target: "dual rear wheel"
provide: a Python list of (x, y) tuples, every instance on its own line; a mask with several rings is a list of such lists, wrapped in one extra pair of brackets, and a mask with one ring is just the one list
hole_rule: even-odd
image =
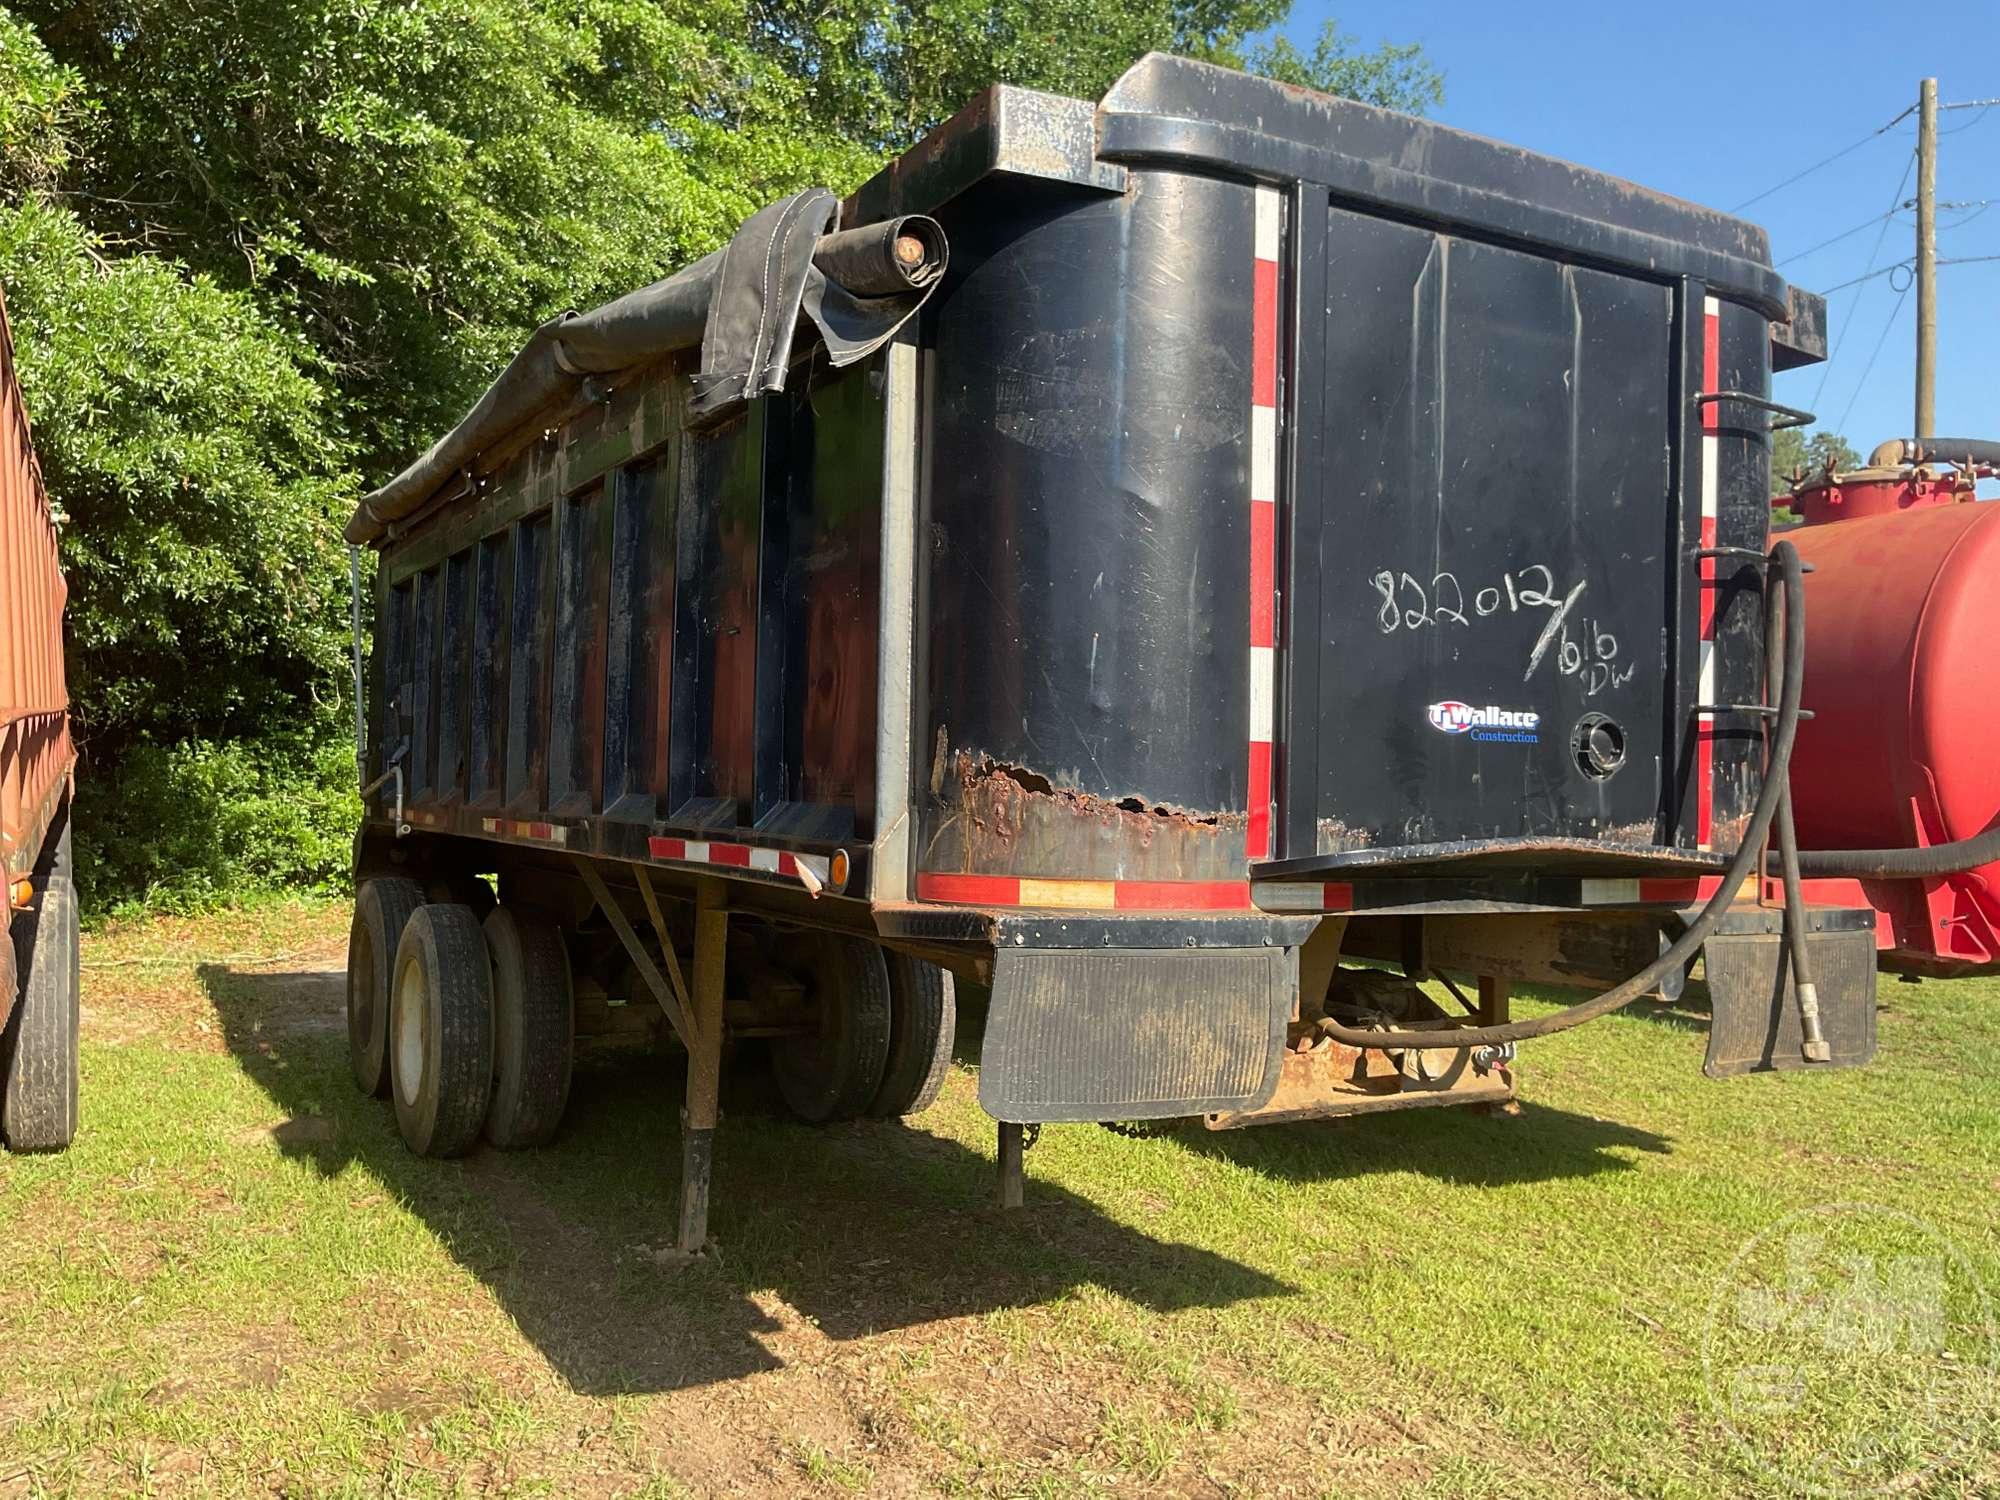
[[(554, 1135), (567, 1105), (574, 1053), (572, 980), (562, 932), (538, 914), (485, 900), (440, 900), (468, 893), (455, 886), (380, 876), (361, 885), (350, 936), (347, 1004), (351, 1069), (362, 1092), (391, 1098), (404, 1142), (417, 1154), (444, 1158), (464, 1153), (482, 1137), (503, 1150), (542, 1145)], [(786, 962), (804, 980), (816, 1024), (772, 1043), (773, 1067), (781, 1097), (796, 1115), (813, 1123), (915, 1114), (935, 1101), (951, 1063), (956, 1001), (949, 973), (931, 963), (886, 951), (865, 939), (815, 932), (787, 939)]]
[(539, 915), (495, 904), (482, 918), (468, 902), (425, 902), (425, 891), (407, 879), (384, 877), (365, 882), (358, 896), (349, 952), (348, 1001), (350, 1059), (356, 1083), (366, 1093), (391, 1097), (400, 1132), (412, 1152), (437, 1158), (463, 1154), (483, 1135), (497, 1148), (515, 1149), (543, 1144), (553, 1136), (567, 1104), (573, 1055), (571, 975), (561, 933)]
[(813, 1031), (778, 1039), (772, 1047), (773, 1069), (781, 1097), (794, 1114), (819, 1124), (862, 1117), (889, 1118), (919, 1113), (936, 1100), (950, 1066), (955, 1030), (955, 997), (951, 975), (938, 966), (854, 937), (806, 932), (789, 944), (792, 965), (805, 979), (817, 1022)]

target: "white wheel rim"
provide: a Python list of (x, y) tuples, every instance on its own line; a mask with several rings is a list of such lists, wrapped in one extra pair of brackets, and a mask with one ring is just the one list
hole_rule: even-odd
[(397, 1058), (397, 1086), (404, 1104), (413, 1106), (417, 1099), (423, 1064), (423, 1014), (426, 1001), (421, 963), (411, 962), (402, 967), (397, 978), (394, 1011)]

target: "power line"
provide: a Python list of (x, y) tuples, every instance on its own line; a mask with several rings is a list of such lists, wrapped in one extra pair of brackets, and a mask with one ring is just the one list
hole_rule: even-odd
[(1844, 430), (1854, 407), (1868, 379), (1899, 313), (1908, 296), (1909, 288), (1905, 287), (1884, 325), (1860, 378), (1834, 430), (1839, 431)]
[(1908, 205), (1900, 204), (1885, 213), (1874, 217), (1829, 238), (1807, 249), (1792, 254), (1777, 262), (1779, 267), (1814, 254), (1859, 233), (1893, 215)]
[(1999, 101), (1989, 100), (1987, 101), (1976, 101), (1963, 105), (1944, 105), (1939, 107), (1944, 109), (1972, 107), (1974, 103), (1978, 105), (1980, 112), (1962, 124), (1938, 132), (1940, 137), (1954, 135), (1970, 129), (1979, 124), (1985, 119), (1989, 110)]
[(2000, 97), (1986, 99), (1940, 103), (1937, 107), (1941, 110), (1950, 110), (1972, 108), (1988, 109), (2000, 104)]
[[(1891, 208), (1884, 215), (1881, 229), (1870, 255), (1862, 281), (1870, 278), (1886, 237), (1890, 223), (1897, 208), (1903, 201), (1903, 193), (1915, 163), (1915, 155), (1913, 151), (1905, 164), (1904, 171), (1891, 198)], [(1843, 320), (1832, 351), (1822, 371), (1811, 405), (1817, 407), (1834, 364), (1844, 344), (1846, 334), (1851, 325), (1852, 319)], [(1860, 295), (1857, 291), (1854, 304), (1858, 306)]]
[(1970, 212), (1948, 224), (1939, 226), (1942, 231), (1954, 231), (1959, 228), (1964, 227), (1982, 217), (1995, 200), (1977, 200), (1966, 203), (1940, 204), (1939, 209), (1970, 209)]
[(1789, 186), (1849, 154), (1889, 131), (1915, 111), (1916, 105), (1907, 107), (1891, 120), (1860, 139), (1737, 205), (1729, 212), (1736, 213)]
[(1886, 275), (1890, 275), (1899, 270), (1909, 270), (1914, 268), (1914, 256), (1871, 271), (1859, 276), (1825, 289), (1820, 295), (1826, 296)]
[(2000, 255), (1984, 255), (1973, 257), (1962, 257), (1940, 258), (1937, 263), (1941, 266), (1948, 265), (1983, 263), (2000, 261)]
[[(1905, 200), (1886, 213), (1871, 218), (1804, 250), (1791, 254), (1776, 262), (1774, 266), (1783, 266), (1807, 257), (1857, 234), (1887, 218), (1908, 210), (1914, 206), (1914, 200)], [(1935, 207), (1940, 211), (1973, 210), (1963, 218), (1939, 228), (1950, 230), (1962, 227), (1981, 216), (1997, 199), (1940, 202)], [(1839, 284), (1843, 287), (1854, 283)]]

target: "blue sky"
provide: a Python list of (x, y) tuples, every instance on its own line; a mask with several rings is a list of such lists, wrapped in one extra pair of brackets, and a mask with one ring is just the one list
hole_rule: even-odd
[[(1420, 41), (1446, 75), (1446, 102), (1432, 117), (1636, 181), (1726, 211), (1865, 136), (1915, 102), (1921, 77), (1936, 76), (1942, 101), (2000, 97), (2000, 0), (1911, 0), (1897, 6), (1830, 0), (1685, 7), (1548, 0), (1538, 4), (1445, 0), (1365, 7), (1300, 0), (1287, 31), (1304, 44), (1330, 15), (1363, 41)], [(1882, 438), (1907, 435), (1912, 420), (1915, 292), (1897, 307), (1903, 272), (1831, 296), (1830, 339), (1843, 341), (1830, 364), (1777, 377), (1776, 399), (1815, 410), (1865, 453)], [(1801, 253), (1888, 210), (1914, 149), (1914, 116), (1834, 163), (1740, 211), (1769, 230), (1782, 273), (1815, 291), (1863, 274), (1879, 236), (1879, 223), (1808, 256)], [(2000, 261), (1940, 269), (1937, 432), (1950, 436), (2000, 437)], [(2000, 108), (1940, 113), (1939, 201), (2000, 199)], [(1990, 209), (1940, 211), (1939, 256), (2000, 255), (2000, 200)], [(1910, 214), (1890, 221), (1875, 266), (1909, 259), (1915, 246)], [(1900, 197), (1914, 194), (1914, 169)]]

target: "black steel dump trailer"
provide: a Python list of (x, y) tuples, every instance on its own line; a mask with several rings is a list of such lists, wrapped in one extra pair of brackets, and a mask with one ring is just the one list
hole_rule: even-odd
[[(377, 549), (349, 1016), (358, 1081), (389, 1094), (417, 1151), (544, 1140), (562, 1115), (574, 1035), (650, 1017), (688, 1049), (682, 1240), (701, 1243), (723, 1041), (765, 1037), (784, 1099), (806, 1120), (913, 1112), (933, 1098), (951, 1049), (953, 975), (991, 987), (978, 1089), (999, 1127), (1004, 1199), (1017, 1193), (1023, 1123), (1202, 1116), (1209, 1127), (1511, 1097), (1514, 1046), (1653, 992), (1675, 995), (1699, 950), (1712, 1005), (1710, 1073), (1865, 1062), (1875, 1042), (1868, 914), (1784, 908), (1785, 882), (1761, 874), (1798, 712), (1796, 558), (1766, 543), (1772, 368), (1824, 356), (1823, 305), (1780, 281), (1759, 228), (1586, 170), (1424, 122), (1174, 58), (1149, 56), (1096, 104), (995, 87), (843, 201), (812, 191), (767, 207), (715, 256), (615, 304), (544, 326), (459, 427), (357, 509), (347, 539)], [(1574, 986), (1595, 998), (1526, 1022), (1507, 1015), (1511, 982)], [(1460, 1015), (1412, 981), (1464, 979)]]

